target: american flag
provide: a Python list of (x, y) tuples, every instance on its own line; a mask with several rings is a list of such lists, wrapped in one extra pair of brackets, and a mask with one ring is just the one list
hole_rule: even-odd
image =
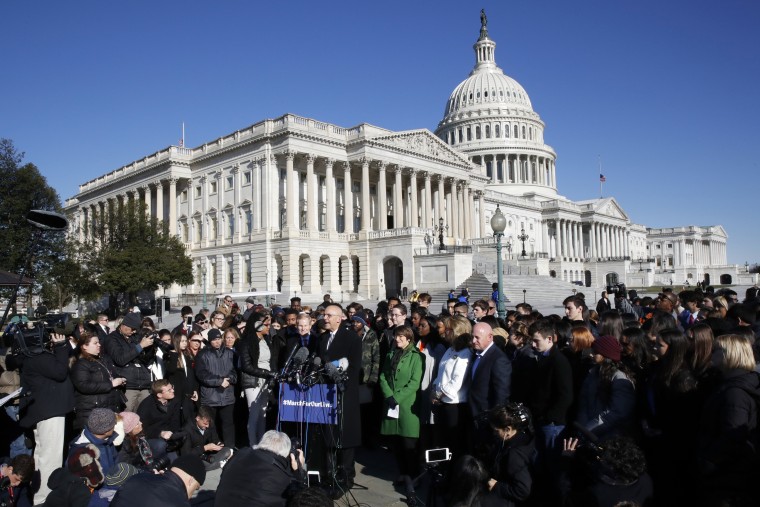
[(606, 182), (606, 177), (602, 174), (600, 172), (599, 181), (603, 183)]

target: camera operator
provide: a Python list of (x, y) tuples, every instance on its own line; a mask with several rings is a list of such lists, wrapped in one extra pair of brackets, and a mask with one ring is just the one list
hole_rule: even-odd
[(65, 335), (52, 332), (48, 343), (27, 344), (26, 350), (18, 352), (13, 357), (20, 367), (22, 387), (27, 395), (21, 398), (19, 424), (26, 428), (33, 428), (35, 444), (34, 461), (40, 473), (40, 487), (34, 498), (34, 504), (43, 503), (50, 491), (47, 485), (49, 476), (55, 469), (60, 467), (63, 461), (63, 442), (65, 438), (65, 416), (74, 410), (75, 402), (73, 386), (69, 378), (69, 358), (70, 348)]
[(116, 376), (126, 378), (126, 404), (125, 411), (136, 412), (140, 403), (150, 395), (150, 387), (152, 379), (151, 372), (148, 367), (153, 361), (155, 357), (154, 337), (150, 335), (138, 336), (137, 331), (141, 326), (141, 318), (139, 314), (129, 313), (124, 318), (116, 330), (110, 333), (105, 343), (105, 350), (115, 365)]
[(3, 459), (0, 468), (0, 505), (4, 507), (31, 507), (32, 504), (29, 483), (34, 473), (35, 467), (33, 458), (25, 454), (20, 454), (7, 463)]
[[(233, 507), (255, 505), (265, 505), (269, 507), (286, 506), (287, 496), (301, 487), (305, 482), (305, 469), (302, 449), (291, 449), (291, 439), (285, 434), (271, 429), (265, 433), (259, 443), (252, 447), (247, 447), (235, 453), (224, 468), (216, 493), (215, 506), (224, 507)], [(253, 476), (257, 480), (250, 480)]]
[(191, 505), (189, 500), (205, 481), (206, 471), (202, 461), (198, 456), (181, 456), (172, 463), (171, 468), (162, 474), (140, 473), (128, 479), (114, 497), (110, 505), (112, 507), (133, 507), (137, 505), (141, 507), (187, 507)]
[(512, 403), (505, 406), (498, 406), (489, 412), (488, 420), (494, 434), (495, 445), (493, 449), (490, 470), (489, 489), (509, 505), (518, 505), (527, 500), (530, 495), (533, 481), (532, 476), (532, 464), (535, 453), (535, 444), (529, 411), (520, 403)]

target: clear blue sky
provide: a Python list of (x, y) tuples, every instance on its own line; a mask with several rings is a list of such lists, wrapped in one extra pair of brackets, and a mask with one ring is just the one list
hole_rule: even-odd
[(546, 125), (545, 139), (558, 153), (557, 176), (560, 193), (574, 200), (598, 197), (598, 155), (607, 179), (605, 194), (615, 196), (634, 222), (656, 227), (723, 224), (729, 234), (729, 262), (759, 262), (757, 230), (751, 217), (758, 215), (760, 86), (760, 2), (753, 0), (706, 1), (702, 0), (454, 1), (243, 1), (38, 1), (5, 0), (0, 3), (0, 46), (4, 57), (0, 85), (0, 137), (11, 138), (65, 199), (75, 194), (79, 184), (178, 142), (185, 121), (187, 146), (194, 146), (260, 121), (289, 112), (348, 127), (364, 122), (395, 130), (436, 127), (450, 92), (472, 70), (481, 7), (486, 7), (498, 65), (525, 88)]

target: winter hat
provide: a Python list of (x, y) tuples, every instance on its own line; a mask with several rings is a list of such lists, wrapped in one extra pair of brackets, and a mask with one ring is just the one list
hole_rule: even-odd
[(352, 318), (353, 321), (360, 322), (363, 326), (368, 327), (369, 327), (367, 321), (367, 316), (365, 312), (363, 311), (357, 311)]
[(245, 299), (245, 301), (246, 303), (254, 305), (256, 304), (256, 300), (254, 296), (250, 296)]
[(195, 455), (184, 455), (176, 459), (171, 465), (174, 468), (178, 468), (191, 476), (197, 480), (202, 486), (206, 476), (206, 471), (204, 463), (201, 458)]
[(116, 415), (112, 410), (105, 408), (95, 408), (90, 414), (87, 421), (87, 427), (92, 434), (99, 435), (104, 435), (113, 429), (116, 423)]
[(121, 463), (116, 463), (105, 477), (105, 486), (119, 487), (131, 477), (139, 473), (139, 470), (134, 466), (128, 463), (120, 462)]
[(140, 329), (142, 320), (140, 314), (134, 313), (128, 313), (122, 320), (121, 324), (134, 329)]
[(218, 329), (214, 328), (209, 330), (207, 336), (208, 341), (210, 342), (216, 339), (222, 338), (222, 332)]
[(592, 342), (592, 348), (595, 354), (599, 354), (606, 358), (618, 362), (621, 358), (621, 350), (622, 348), (619, 342), (613, 336), (602, 336)]
[(85, 479), (88, 487), (95, 488), (104, 482), (104, 474), (99, 460), (100, 452), (96, 446), (92, 444), (88, 444), (82, 447), (76, 447), (72, 449), (67, 460), (67, 466), (70, 472), (76, 476)]
[(133, 429), (140, 423), (140, 419), (139, 415), (133, 412), (128, 412), (126, 411), (119, 414), (122, 420), (125, 435), (130, 434)]

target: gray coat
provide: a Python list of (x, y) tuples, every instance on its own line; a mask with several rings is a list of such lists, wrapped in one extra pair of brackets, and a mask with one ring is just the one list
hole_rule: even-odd
[[(201, 386), (200, 391), (200, 398), (201, 404), (211, 407), (220, 407), (233, 404), (235, 400), (233, 384), (237, 383), (237, 375), (234, 365), (234, 355), (233, 351), (224, 347), (217, 350), (211, 347), (207, 347), (200, 352), (196, 361), (196, 376)], [(224, 378), (228, 378), (231, 385), (226, 388), (221, 387)]]

